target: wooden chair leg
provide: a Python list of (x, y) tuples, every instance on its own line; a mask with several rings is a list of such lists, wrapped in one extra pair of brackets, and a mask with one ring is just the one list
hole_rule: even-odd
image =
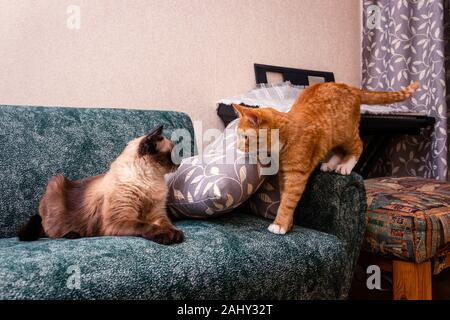
[(431, 262), (426, 262), (418, 264), (417, 263), (394, 260), (393, 263), (393, 300), (432, 300), (432, 279)]

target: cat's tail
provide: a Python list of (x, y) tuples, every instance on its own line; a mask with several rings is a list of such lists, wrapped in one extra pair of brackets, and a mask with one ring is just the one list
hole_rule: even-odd
[(412, 82), (409, 86), (403, 87), (400, 91), (396, 92), (375, 92), (357, 89), (361, 100), (361, 104), (373, 105), (382, 104), (388, 104), (403, 101), (409, 98), (419, 87), (419, 82)]
[(42, 224), (42, 220), (40, 216), (41, 215), (35, 214), (37, 215), (32, 216), (28, 222), (24, 225), (21, 228), (18, 233), (18, 237), (20, 241), (33, 241), (37, 240), (41, 237), (45, 236), (45, 233)]

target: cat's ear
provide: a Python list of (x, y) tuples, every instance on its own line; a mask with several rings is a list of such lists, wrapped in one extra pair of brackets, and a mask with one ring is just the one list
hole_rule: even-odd
[(156, 154), (158, 151), (158, 142), (162, 140), (163, 140), (162, 134), (163, 128), (162, 124), (159, 126), (153, 129), (147, 134), (145, 136), (141, 141), (139, 145), (138, 152), (139, 156), (143, 156), (147, 154)]
[(237, 104), (232, 104), (232, 106), (236, 112), (239, 117), (242, 117), (243, 116), (243, 112), (242, 111), (243, 107), (241, 105)]
[(161, 125), (153, 129), (147, 134), (147, 138), (158, 137), (156, 136), (161, 136), (163, 131), (163, 125)]
[(261, 124), (262, 120), (261, 116), (258, 110), (257, 109), (249, 108), (243, 108), (243, 114), (248, 120), (248, 121), (252, 126), (257, 127)]
[(240, 117), (246, 117), (250, 123), (251, 125), (256, 127), (260, 125), (262, 121), (261, 117), (258, 110), (256, 108), (252, 108), (244, 107), (240, 105), (236, 104), (232, 105)]

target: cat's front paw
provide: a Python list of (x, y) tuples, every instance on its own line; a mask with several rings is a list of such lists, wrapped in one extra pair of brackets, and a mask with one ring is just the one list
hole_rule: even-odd
[(145, 235), (144, 237), (155, 242), (160, 244), (167, 245), (178, 243), (180, 243), (184, 241), (184, 234), (181, 230), (174, 228), (168, 228), (166, 229), (162, 229)]
[(354, 167), (348, 164), (341, 164), (339, 165), (338, 165), (335, 171), (337, 173), (343, 175), (350, 175), (353, 168)]
[(329, 172), (334, 170), (336, 170), (330, 167), (328, 163), (322, 163), (320, 167), (320, 170), (323, 172)]
[(344, 162), (338, 165), (335, 171), (335, 172), (340, 174), (343, 175), (350, 175), (357, 162), (357, 160), (355, 157), (351, 157)]
[(287, 233), (288, 229), (281, 226), (275, 223), (273, 223), (269, 225), (268, 230), (273, 233), (276, 234), (283, 235)]

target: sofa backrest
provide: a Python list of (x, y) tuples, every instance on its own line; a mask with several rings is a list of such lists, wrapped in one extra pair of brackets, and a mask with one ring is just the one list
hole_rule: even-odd
[(29, 217), (37, 213), (39, 200), (50, 177), (61, 173), (70, 179), (77, 179), (105, 172), (110, 164), (120, 153), (128, 141), (147, 132), (158, 125), (164, 124), (164, 135), (170, 138), (173, 130), (181, 128), (187, 129), (191, 135), (191, 150), (195, 152), (194, 135), (192, 123), (188, 115), (180, 112), (124, 109), (42, 107), (9, 106), (0, 105), (0, 237), (8, 237), (15, 236), (18, 229)]

